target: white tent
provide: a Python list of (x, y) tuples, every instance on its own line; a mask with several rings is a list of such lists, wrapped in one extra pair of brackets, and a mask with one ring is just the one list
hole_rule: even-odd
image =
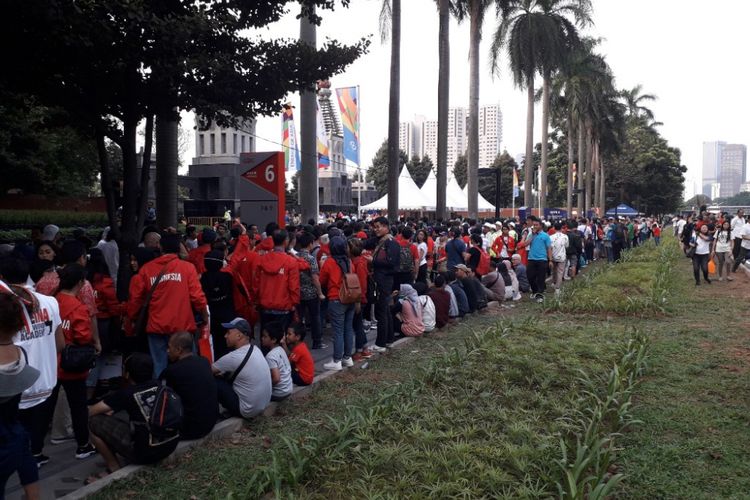
[[(434, 201), (426, 197), (413, 180), (406, 167), (403, 167), (399, 178), (398, 208), (405, 210), (429, 210), (434, 209)], [(361, 207), (362, 210), (387, 210), (388, 206), (388, 193), (379, 199), (367, 205)]]
[[(478, 192), (478, 211), (495, 211), (495, 206), (489, 202)], [(464, 197), (468, 200), (467, 186), (462, 190)]]
[[(452, 177), (447, 186), (446, 193), (446, 208), (454, 210), (466, 210), (467, 199), (457, 182)], [(435, 172), (431, 169), (426, 180), (421, 189), (422, 194), (430, 201), (428, 210), (436, 210), (437, 186), (437, 181)]]
[(451, 176), (448, 181), (446, 190), (447, 206), (452, 209), (458, 211), (464, 211), (468, 209), (468, 198), (461, 188), (454, 176)]

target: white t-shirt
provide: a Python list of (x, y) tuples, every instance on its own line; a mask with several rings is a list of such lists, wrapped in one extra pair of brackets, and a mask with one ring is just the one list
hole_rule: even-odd
[(426, 265), (427, 261), (427, 253), (428, 247), (426, 242), (422, 242), (417, 245), (418, 252), (422, 255), (423, 255), (419, 263), (420, 266), (425, 265)]
[(569, 245), (569, 240), (567, 235), (561, 232), (557, 232), (550, 236), (552, 252), (552, 257), (553, 261), (558, 262), (565, 262), (567, 258), (566, 251)]
[[(55, 333), (61, 322), (58, 302), (54, 297), (43, 295), (35, 292), (31, 292), (39, 303), (39, 309), (31, 314), (32, 332), (24, 330), (18, 332), (14, 338), (14, 343), (25, 350), (28, 357), (29, 365), (40, 371), (40, 376), (34, 384), (23, 392), (19, 406), (20, 409), (27, 409), (35, 406), (45, 401), (51, 394), (57, 382), (57, 352), (55, 338)], [(29, 287), (24, 287), (30, 291)]]
[(736, 216), (731, 220), (732, 238), (740, 238), (742, 233), (743, 228), (745, 224), (744, 218)]
[(705, 255), (710, 253), (710, 249), (711, 241), (702, 239), (699, 235), (695, 234), (696, 250), (696, 255)]
[(418, 298), (422, 306), (422, 318), (425, 332), (430, 332), (434, 330), (436, 326), (436, 312), (434, 303), (430, 297), (426, 295), (419, 295)]
[(282, 398), (291, 395), (293, 389), (292, 374), (291, 366), (285, 351), (282, 347), (276, 345), (266, 356), (266, 361), (270, 369), (277, 368), (280, 373), (280, 382), (272, 388), (272, 396)]
[(682, 235), (684, 228), (687, 222), (683, 219), (681, 219), (677, 222), (678, 234), (678, 235)]
[[(250, 418), (259, 414), (267, 407), (270, 402), (272, 391), (272, 385), (269, 367), (259, 348), (255, 347), (248, 361), (233, 382), (233, 388), (239, 399), (240, 411), (243, 417)], [(251, 346), (247, 345), (228, 353), (216, 361), (213, 366), (222, 373), (230, 375), (239, 367)]]
[(750, 250), (750, 239), (746, 239), (743, 237), (749, 237), (750, 237), (750, 223), (747, 223), (743, 225), (742, 231), (739, 236), (743, 238), (741, 243), (741, 247), (745, 249)]
[(715, 238), (716, 240), (716, 246), (715, 251), (718, 253), (723, 253), (731, 251), (732, 242), (730, 232), (724, 231), (718, 231)]

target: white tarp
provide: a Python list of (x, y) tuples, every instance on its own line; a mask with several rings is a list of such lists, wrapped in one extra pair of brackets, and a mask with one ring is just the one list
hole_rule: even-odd
[[(434, 210), (434, 201), (426, 197), (413, 180), (406, 167), (403, 167), (399, 178), (399, 191), (398, 195), (399, 201), (398, 205), (399, 209), (408, 210)], [(379, 199), (367, 205), (361, 207), (362, 210), (387, 210), (388, 206), (388, 193)]]
[[(495, 206), (489, 202), (478, 192), (478, 211), (495, 211)], [(465, 187), (462, 191), (467, 200), (468, 200), (467, 188)]]
[[(460, 186), (454, 181), (452, 186), (449, 181), (446, 191), (446, 208), (454, 210), (466, 210), (465, 205), (467, 205), (467, 199), (461, 191)], [(422, 194), (430, 201), (429, 210), (436, 210), (437, 186), (437, 179), (433, 169), (431, 169), (425, 182), (421, 189)]]

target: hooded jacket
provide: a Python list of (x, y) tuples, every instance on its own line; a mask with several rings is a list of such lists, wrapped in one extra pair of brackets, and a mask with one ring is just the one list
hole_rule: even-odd
[(133, 278), (130, 285), (130, 299), (128, 303), (128, 316), (134, 321), (153, 283), (164, 269), (164, 273), (155, 289), (150, 302), (146, 332), (158, 334), (170, 334), (183, 331), (192, 332), (196, 331), (194, 311), (203, 311), (207, 304), (195, 267), (189, 262), (180, 260), (176, 254), (166, 254), (146, 263)]
[(260, 308), (264, 310), (283, 311), (291, 311), (300, 301), (300, 273), (297, 259), (281, 251), (274, 251), (258, 256), (256, 269), (254, 275), (254, 287)]

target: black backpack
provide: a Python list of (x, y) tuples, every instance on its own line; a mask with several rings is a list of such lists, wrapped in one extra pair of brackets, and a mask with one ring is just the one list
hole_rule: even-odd
[(178, 438), (183, 418), (183, 407), (179, 395), (171, 388), (167, 386), (165, 381), (161, 381), (159, 385), (133, 394), (146, 423), (151, 438), (150, 445), (157, 445)]
[(566, 251), (566, 256), (573, 256), (582, 253), (582, 239), (580, 234), (577, 230), (573, 230), (568, 233), (569, 245)]
[(399, 245), (399, 263), (397, 273), (413, 273), (414, 269), (414, 262), (413, 257), (410, 250), (411, 244), (405, 246)]

